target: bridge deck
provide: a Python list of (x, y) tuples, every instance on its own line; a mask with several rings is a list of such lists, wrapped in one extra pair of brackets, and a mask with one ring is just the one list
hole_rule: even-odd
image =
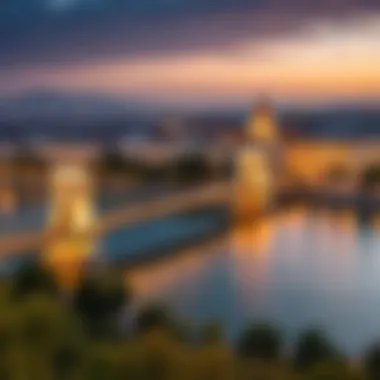
[[(146, 200), (141, 202), (120, 206), (116, 209), (105, 212), (94, 226), (93, 230), (88, 233), (95, 237), (99, 237), (105, 234), (109, 231), (121, 225), (138, 223), (148, 219), (158, 218), (162, 216), (166, 216), (171, 214), (185, 212), (206, 205), (220, 204), (229, 201), (231, 189), (231, 184), (226, 182), (202, 185), (190, 190), (184, 190), (174, 194), (162, 195), (158, 198)], [(42, 230), (40, 231), (33, 231), (4, 237), (0, 237), (0, 257), (6, 257), (23, 252), (40, 250), (60, 232), (55, 232)]]

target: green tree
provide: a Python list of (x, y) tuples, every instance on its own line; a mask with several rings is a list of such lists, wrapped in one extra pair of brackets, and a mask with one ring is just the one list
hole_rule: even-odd
[(73, 306), (75, 311), (81, 318), (88, 329), (95, 335), (102, 335), (116, 332), (116, 320), (120, 312), (129, 302), (131, 298), (131, 291), (128, 285), (125, 283), (123, 273), (117, 269), (111, 268), (107, 268), (96, 271), (82, 274), (77, 287), (74, 291), (73, 298)]
[(296, 367), (300, 369), (305, 369), (310, 368), (321, 362), (328, 361), (333, 359), (337, 357), (337, 353), (332, 345), (321, 331), (314, 329), (310, 329), (300, 334), (295, 346), (294, 355), (294, 359)]
[(275, 360), (280, 357), (282, 345), (282, 340), (280, 332), (274, 327), (268, 324), (258, 324), (247, 328), (240, 337), (238, 343), (238, 350), (241, 356), (246, 357), (264, 360)]
[(163, 306), (155, 304), (151, 304), (144, 307), (139, 311), (136, 317), (135, 322), (135, 326), (138, 332), (141, 333), (156, 329), (169, 329), (171, 322), (171, 318), (167, 310)]
[(380, 343), (377, 343), (371, 346), (365, 354), (363, 360), (364, 367), (366, 371), (366, 372), (371, 379), (379, 379), (380, 377)]
[(11, 284), (11, 292), (14, 298), (21, 298), (36, 293), (42, 293), (51, 295), (55, 297), (59, 295), (59, 287), (52, 272), (40, 262), (38, 260), (34, 260), (23, 265), (16, 271)]
[(210, 323), (205, 326), (204, 327), (201, 333), (201, 339), (203, 343), (203, 344), (219, 342), (223, 341), (223, 330), (219, 323), (213, 322), (215, 323)]
[(202, 380), (211, 379), (229, 380), (234, 378), (234, 370), (235, 372), (234, 361), (235, 357), (231, 347), (223, 338), (222, 328), (216, 323), (212, 323), (204, 326), (202, 333), (202, 343), (196, 351), (195, 353), (194, 364), (195, 378)]
[(347, 363), (340, 361), (327, 361), (319, 364), (314, 367), (303, 376), (302, 379), (309, 380), (364, 380), (363, 374), (358, 370), (351, 368)]

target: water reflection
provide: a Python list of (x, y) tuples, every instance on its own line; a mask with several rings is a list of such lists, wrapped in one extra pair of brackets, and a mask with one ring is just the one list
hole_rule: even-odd
[(174, 310), (185, 316), (190, 316), (199, 322), (218, 316), (225, 323), (229, 334), (234, 335), (248, 319), (269, 319), (284, 328), (290, 340), (304, 327), (316, 324), (324, 326), (338, 343), (350, 353), (357, 353), (376, 336), (380, 334), (380, 254), (379, 216), (374, 219), (374, 223), (363, 228), (358, 225), (355, 213), (348, 210), (311, 210), (301, 207), (243, 226), (238, 226), (211, 247), (202, 247), (149, 267), (129, 273), (137, 294), (137, 303), (158, 297), (173, 306)]

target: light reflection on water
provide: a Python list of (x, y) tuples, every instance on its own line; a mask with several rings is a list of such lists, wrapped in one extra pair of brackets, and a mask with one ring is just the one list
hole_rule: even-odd
[(127, 276), (136, 292), (136, 304), (152, 300), (162, 300), (181, 316), (202, 322), (216, 317), (224, 323), (230, 336), (235, 336), (245, 323), (252, 319), (269, 320), (283, 327), (289, 342), (301, 328), (318, 325), (325, 328), (339, 345), (350, 353), (357, 353), (380, 334), (380, 220), (377, 216), (371, 225), (360, 225), (352, 211), (309, 210), (300, 206), (246, 226), (236, 227), (226, 236), (208, 246), (198, 247), (159, 263), (131, 271)]

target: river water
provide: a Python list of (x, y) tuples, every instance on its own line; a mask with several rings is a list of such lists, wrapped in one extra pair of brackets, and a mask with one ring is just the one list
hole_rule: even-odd
[(301, 330), (308, 327), (319, 327), (324, 329), (338, 346), (349, 354), (356, 355), (380, 335), (380, 225), (378, 217), (366, 226), (359, 222), (352, 211), (311, 210), (304, 207), (294, 207), (246, 226), (235, 226), (221, 238), (175, 255), (158, 262), (130, 271), (126, 275), (135, 292), (135, 306), (152, 301), (164, 303), (179, 316), (196, 324), (218, 319), (226, 328), (227, 334), (233, 339), (249, 321), (268, 321), (282, 328), (287, 342), (292, 342)]

